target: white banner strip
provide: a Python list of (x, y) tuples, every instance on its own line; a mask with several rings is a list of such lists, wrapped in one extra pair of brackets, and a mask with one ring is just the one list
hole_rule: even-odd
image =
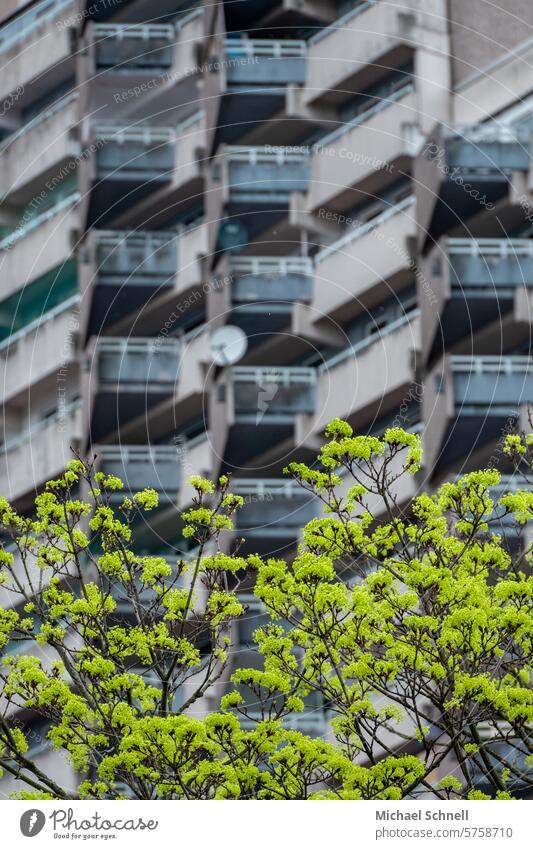
[(130, 849), (152, 847), (163, 849), (185, 846), (200, 849), (291, 849), (304, 846), (308, 849), (320, 849), (344, 845), (358, 849), (377, 847), (400, 849), (451, 847), (532, 847), (531, 823), (532, 802), (422, 802), (404, 801), (397, 803), (351, 801), (341, 802), (264, 802), (248, 801), (192, 802), (74, 801), (69, 803), (9, 801), (2, 805), (2, 847), (59, 847), (66, 841), (83, 845), (108, 845)]

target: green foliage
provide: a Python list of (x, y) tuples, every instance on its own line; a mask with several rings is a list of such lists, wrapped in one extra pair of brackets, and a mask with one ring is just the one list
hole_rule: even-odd
[[(229, 555), (224, 539), (243, 500), (231, 494), (227, 476), (216, 485), (197, 476), (190, 481), (196, 493), (183, 518), (183, 536), (197, 549), (177, 561), (135, 553), (135, 522), (139, 512), (157, 509), (157, 494), (150, 490), (124, 496), (122, 482), (77, 459), (36, 498), (34, 519), (19, 515), (4, 499), (0, 500), (0, 519), (16, 550), (0, 552), (3, 595), (11, 604), (0, 612), (3, 694), (11, 709), (30, 710), (49, 718), (49, 743), (65, 754), (80, 777), (77, 795), (82, 798), (121, 798), (125, 790), (138, 799), (399, 799), (423, 793), (439, 798), (510, 798), (526, 777), (533, 719), (533, 700), (530, 686), (533, 635), (531, 553), (508, 548), (509, 533), (519, 533), (532, 516), (533, 500), (528, 483), (531, 437), (508, 436), (503, 449), (524, 477), (524, 487), (497, 500), (493, 492), (501, 477), (492, 469), (474, 472), (415, 499), (404, 516), (396, 498), (402, 476), (418, 474), (423, 459), (418, 436), (393, 427), (382, 438), (354, 436), (348, 423), (336, 420), (329, 425), (316, 468), (293, 463), (287, 471), (323, 504), (323, 515), (308, 523), (293, 561)], [(70, 798), (28, 755), (29, 735), (5, 718), (0, 720), (0, 764), (26, 784), (21, 798)], [(237, 591), (251, 579), (266, 615), (254, 635), (258, 663), (240, 670), (232, 660), (238, 622), (248, 612)], [(294, 729), (312, 699), (326, 706), (331, 725), (326, 739), (314, 738)], [(13, 645), (22, 640), (34, 643), (32, 654), (12, 653)], [(216, 711), (206, 713), (207, 698)]]

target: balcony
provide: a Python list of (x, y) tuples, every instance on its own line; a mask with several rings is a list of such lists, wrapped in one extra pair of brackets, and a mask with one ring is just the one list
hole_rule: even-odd
[[(172, 13), (172, 23), (88, 23), (83, 32), (84, 49), (79, 51), (77, 57), (77, 69), (78, 87), (84, 91), (87, 113), (94, 114), (103, 108), (112, 108), (117, 116), (134, 116), (134, 123), (142, 117), (149, 120), (156, 114), (165, 114), (171, 124), (180, 108), (197, 100), (196, 88), (199, 72), (198, 45), (203, 38), (204, 8), (196, 7), (177, 17), (174, 8), (168, 10)], [(138, 8), (136, 16), (138, 21), (151, 19), (153, 15), (146, 4), (145, 14)], [(165, 20), (164, 11), (160, 6), (157, 14), (160, 21)]]
[(178, 268), (178, 241), (176, 231), (107, 231), (101, 230), (90, 235), (86, 251), (82, 258), (83, 291), (89, 291), (91, 301), (88, 311), (87, 323), (89, 335), (98, 334), (105, 328), (114, 324), (125, 316), (138, 311), (151, 299), (164, 292), (172, 291)]
[[(209, 168), (206, 193), (206, 218), (215, 223), (211, 228), (214, 250), (229, 250), (222, 235), (225, 224), (230, 223), (240, 232), (241, 244), (251, 241), (269, 228), (276, 227), (281, 218), (287, 220), (291, 195), (295, 192), (302, 192), (307, 189), (309, 178), (309, 152), (307, 147), (264, 146), (260, 147), (242, 146), (223, 146)], [(218, 231), (218, 247), (216, 240), (216, 231)]]
[(307, 50), (305, 41), (243, 38), (221, 38), (214, 48), (218, 55), (211, 55), (209, 62), (209, 73), (205, 79), (205, 95), (210, 125), (216, 127), (214, 145), (215, 149), (224, 143), (237, 143), (238, 139), (275, 115), (281, 114), (285, 106), (289, 87), (305, 83)]
[(313, 263), (310, 258), (302, 257), (237, 256), (233, 255), (230, 260), (230, 271), (232, 282), (232, 300), (234, 304), (249, 304), (272, 301), (308, 302), (312, 299), (313, 285)]
[(462, 226), (468, 219), (491, 210), (508, 193), (510, 177), (516, 172), (528, 173), (530, 165), (530, 134), (493, 124), (482, 124), (468, 127), (441, 128), (424, 146), (415, 164), (415, 176), (421, 233), (428, 242), (439, 238), (453, 227)]
[[(338, 98), (338, 92), (355, 92), (360, 90), (362, 76), (373, 72), (377, 78), (380, 68), (393, 67), (397, 62), (397, 57), (407, 57), (415, 48), (422, 49), (422, 45), (435, 52), (445, 50), (446, 40), (445, 22), (439, 25), (443, 12), (442, 3), (437, 0), (412, 0), (398, 5), (378, 0), (363, 0), (354, 4), (348, 12), (328, 26), (317, 32), (308, 42), (308, 71), (305, 95), (308, 103), (334, 103)], [(359, 48), (354, 52), (354, 43)]]
[(152, 193), (171, 184), (176, 160), (176, 131), (172, 128), (140, 126), (136, 127), (109, 127), (95, 127), (93, 146), (96, 151), (88, 219), (101, 225), (139, 203)]
[(315, 408), (316, 382), (316, 372), (314, 368), (298, 367), (263, 367), (243, 366), (229, 369), (219, 381), (210, 397), (210, 426), (214, 457), (219, 458), (224, 466), (240, 468), (248, 459), (272, 452), (283, 451), (283, 443), (290, 444), (294, 439), (297, 414), (304, 413), (310, 414)]
[(227, 38), (224, 43), (224, 66), (226, 73), (226, 82), (231, 86), (283, 86), (287, 84), (304, 84), (306, 76), (306, 41)]
[(78, 114), (79, 96), (77, 92), (72, 92), (59, 100), (51, 107), (40, 113), (3, 142), (0, 148), (0, 195), (4, 196), (15, 193), (24, 188), (28, 190), (32, 183), (44, 175), (56, 173), (80, 154), (80, 145), (75, 136)]
[(424, 356), (436, 357), (461, 339), (512, 311), (518, 296), (523, 292), (530, 293), (533, 286), (533, 241), (526, 239), (477, 239), (447, 238), (428, 255), (425, 278), (435, 296), (431, 299), (420, 297), (424, 318)]
[(92, 390), (94, 397), (91, 420), (91, 434), (94, 442), (106, 435), (119, 431), (132, 421), (139, 418), (164, 401), (173, 397), (179, 377), (182, 349), (182, 343), (177, 339), (129, 338), (117, 338), (103, 337), (98, 340), (95, 353), (96, 367), (96, 380)]
[(430, 466), (454, 461), (486, 443), (499, 439), (504, 428), (511, 421), (519, 418), (521, 407), (525, 407), (533, 401), (533, 363), (528, 356), (499, 355), (493, 356), (449, 356), (427, 377), (423, 399), (426, 446)]
[(32, 281), (39, 279), (52, 270), (62, 266), (71, 256), (77, 230), (79, 226), (79, 212), (77, 206), (80, 197), (79, 193), (75, 192), (40, 212), (38, 206), (34, 217), (24, 215), (16, 229), (10, 234), (0, 241), (0, 266), (2, 270), (0, 277), (0, 300), (2, 301)]
[(175, 30), (172, 25), (142, 24), (94, 24), (92, 30), (92, 36), (94, 45), (96, 70), (100, 72), (110, 70), (121, 73), (130, 72), (143, 72), (162, 73), (172, 66), (175, 37)]
[(234, 405), (236, 419), (245, 422), (250, 422), (259, 425), (262, 421), (285, 423), (291, 421), (296, 413), (308, 413), (314, 410), (316, 374), (313, 368), (286, 367), (260, 368), (262, 367), (236, 367), (231, 370), (231, 377), (233, 385)]
[(8, 438), (0, 449), (0, 491), (5, 498), (15, 500), (39, 490), (47, 480), (58, 477), (63, 471), (67, 462), (73, 458), (71, 447), (79, 447), (82, 434), (81, 403), (76, 401), (59, 408), (54, 415), (36, 422), (29, 422), (21, 426), (16, 437)]
[(234, 202), (255, 204), (272, 201), (288, 201), (291, 192), (306, 190), (309, 179), (309, 157), (308, 152), (293, 151), (282, 147), (273, 150), (267, 147), (227, 146), (224, 152), (228, 169), (229, 200)]
[(416, 353), (419, 347), (420, 326), (418, 310), (414, 309), (377, 331), (370, 329), (367, 337), (345, 349), (324, 362), (318, 368), (318, 378), (316, 404), (316, 412), (307, 424), (308, 431), (319, 437), (330, 420), (336, 417), (349, 420), (356, 428), (363, 426), (374, 417), (378, 418), (392, 409), (398, 408), (408, 395), (415, 376)]
[(106, 445), (97, 448), (99, 470), (108, 475), (118, 476), (124, 482), (124, 489), (115, 493), (115, 500), (121, 499), (125, 496), (147, 488), (152, 488), (158, 492), (160, 503), (168, 502), (176, 503), (181, 485), (181, 469), (176, 447), (167, 445), (136, 445), (110, 446)]
[(452, 173), (456, 169), (463, 173), (475, 175), (481, 172), (511, 173), (518, 170), (523, 171), (528, 170), (530, 161), (530, 136), (514, 129), (496, 124), (482, 124), (471, 126), (457, 127), (443, 131), (442, 136), (445, 161)]
[(417, 123), (417, 102), (412, 81), (387, 97), (369, 99), (371, 105), (355, 118), (319, 140), (312, 148), (311, 169), (307, 207), (311, 213), (331, 204), (335, 209), (349, 207), (360, 197), (354, 191), (356, 187), (371, 194), (377, 194), (390, 179), (392, 173), (408, 172), (412, 149), (403, 126)]
[(378, 215), (363, 223), (357, 224), (343, 236), (316, 254), (315, 259), (315, 282), (312, 308), (317, 316), (330, 316), (339, 321), (344, 321), (357, 304), (363, 303), (367, 308), (382, 300), (393, 290), (401, 289), (412, 276), (411, 267), (412, 262), (410, 244), (417, 232), (414, 196), (410, 195), (400, 202), (384, 208)]
[(245, 505), (237, 511), (235, 523), (236, 536), (244, 536), (246, 541), (240, 551), (253, 551), (265, 556), (273, 556), (283, 548), (295, 546), (300, 536), (301, 528), (317, 515), (319, 508), (319, 502), (294, 481), (287, 479), (233, 479), (231, 488), (232, 492), (243, 497)]
[(0, 86), (0, 97), (2, 101), (20, 87), (25, 88), (33, 79), (42, 79), (49, 69), (65, 68), (71, 56), (71, 39), (69, 26), (60, 26), (77, 13), (77, 0), (40, 0), (5, 24), (0, 29), (0, 61), (2, 68), (2, 80)]
[(149, 393), (172, 392), (179, 371), (181, 347), (180, 341), (170, 339), (116, 338), (103, 337), (97, 342), (97, 354), (99, 382), (101, 386), (116, 387), (119, 391)]
[(454, 410), (457, 415), (475, 415), (480, 412), (490, 416), (510, 416), (517, 412), (518, 405), (533, 400), (533, 362), (526, 356), (508, 356), (499, 355), (474, 357), (450, 356), (450, 367), (453, 384)]
[(0, 342), (0, 402), (5, 404), (23, 394), (40, 382), (64, 369), (71, 370), (76, 358), (75, 349), (75, 341), (78, 324), (79, 295), (75, 295)]

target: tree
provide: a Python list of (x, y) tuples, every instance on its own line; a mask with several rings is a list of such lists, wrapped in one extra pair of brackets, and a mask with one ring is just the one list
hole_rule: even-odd
[[(124, 792), (137, 798), (398, 799), (424, 794), (438, 798), (508, 798), (523, 792), (530, 778), (532, 701), (531, 549), (518, 549), (514, 537), (532, 517), (533, 495), (526, 487), (497, 499), (492, 494), (501, 477), (495, 469), (473, 472), (413, 500), (406, 516), (400, 510), (396, 493), (400, 478), (418, 473), (422, 457), (418, 436), (393, 427), (381, 438), (354, 436), (347, 422), (332, 421), (315, 468), (293, 463), (287, 471), (324, 504), (324, 514), (307, 524), (297, 556), (292, 561), (224, 554), (219, 543), (243, 501), (231, 493), (228, 477), (214, 483), (194, 477), (195, 500), (184, 516), (184, 537), (198, 546), (195, 555), (171, 564), (165, 558), (135, 554), (134, 530), (137, 511), (157, 508), (157, 494), (149, 490), (122, 497), (120, 480), (94, 471), (94, 464), (77, 459), (35, 499), (35, 518), (20, 517), (4, 499), (0, 504), (1, 522), (17, 548), (1, 553), (3, 590), (11, 602), (0, 614), (4, 688), (0, 733), (2, 767), (27, 785), (23, 798), (70, 798), (68, 791), (51, 780), (28, 755), (27, 734), (10, 720), (14, 707), (30, 709), (50, 719), (49, 740), (69, 757), (81, 780), (76, 795), (82, 798), (120, 798)], [(233, 624), (247, 614), (237, 592), (249, 574), (255, 575), (255, 594), (267, 611), (266, 624), (255, 632), (260, 668), (234, 670), (218, 711), (200, 720), (193, 712), (201, 699), (229, 676)], [(286, 726), (318, 694), (332, 720), (328, 740), (314, 739)], [(528, 481), (533, 437), (516, 434), (506, 438), (503, 450)], [(55, 660), (4, 652), (16, 640), (31, 640)], [(120, 598), (127, 601), (129, 620), (121, 612)]]

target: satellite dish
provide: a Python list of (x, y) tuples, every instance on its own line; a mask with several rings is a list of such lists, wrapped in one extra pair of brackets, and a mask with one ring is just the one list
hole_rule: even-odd
[(216, 330), (212, 335), (210, 341), (210, 351), (212, 360), (215, 365), (224, 366), (233, 364), (240, 360), (246, 352), (248, 345), (248, 340), (246, 335), (242, 329), (236, 326), (226, 325)]

